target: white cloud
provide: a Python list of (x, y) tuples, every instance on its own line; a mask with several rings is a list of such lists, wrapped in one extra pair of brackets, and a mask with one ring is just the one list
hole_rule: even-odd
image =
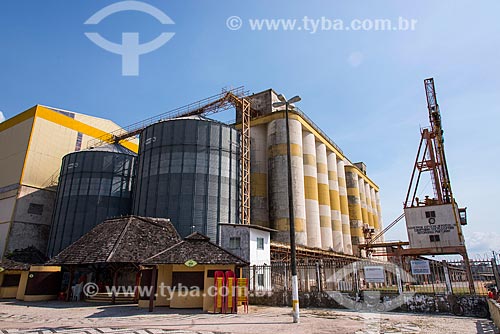
[(3, 112), (0, 111), (0, 122), (1, 124), (4, 120), (5, 122), (5, 117), (3, 113)]
[(352, 52), (347, 59), (348, 63), (353, 67), (357, 67), (363, 63), (364, 57), (363, 53), (362, 53), (358, 51), (354, 51), (356, 52)]
[(485, 232), (473, 231), (475, 232), (465, 233), (465, 239), (468, 253), (472, 255), (472, 257), (476, 254), (491, 254), (491, 251), (500, 252), (500, 234), (495, 232)]

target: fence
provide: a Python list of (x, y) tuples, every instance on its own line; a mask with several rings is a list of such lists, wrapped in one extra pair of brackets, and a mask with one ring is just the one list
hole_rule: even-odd
[[(332, 259), (298, 264), (297, 269), (299, 288), (300, 292), (329, 291), (352, 292), (371, 290), (376, 290), (389, 293), (411, 292), (429, 294), (464, 295), (472, 294), (482, 296), (487, 295), (488, 289), (500, 283), (496, 256), (490, 259), (480, 259), (470, 260), (470, 264), (474, 283), (474, 291), (470, 291), (464, 261), (452, 261), (425, 259), (424, 262), (428, 263), (428, 270), (412, 273), (410, 259), (400, 266), (390, 262), (384, 262), (365, 259), (356, 262), (348, 259)], [(286, 262), (275, 262), (271, 265), (253, 266), (243, 268), (243, 277), (249, 278), (249, 286), (250, 292), (291, 291), (291, 272), (290, 264)]]

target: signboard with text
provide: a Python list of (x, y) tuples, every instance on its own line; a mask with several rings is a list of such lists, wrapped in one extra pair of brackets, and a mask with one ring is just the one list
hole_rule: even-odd
[(385, 271), (383, 266), (365, 266), (364, 268), (365, 280), (368, 283), (384, 283), (385, 281)]
[(431, 274), (429, 261), (427, 260), (413, 260), (410, 262), (411, 266), (411, 271), (412, 275), (429, 275)]

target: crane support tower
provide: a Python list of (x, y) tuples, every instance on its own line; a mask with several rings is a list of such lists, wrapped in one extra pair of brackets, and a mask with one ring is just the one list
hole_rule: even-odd
[[(435, 87), (433, 78), (424, 79), (430, 126), (422, 129), (420, 142), (404, 206), (404, 212), (409, 240), (409, 248), (400, 250), (400, 255), (405, 256), (459, 254), (464, 258), (464, 262), (469, 282), (470, 292), (475, 291), (462, 229), (462, 225), (467, 225), (466, 208), (459, 208), (453, 194), (445, 155), (443, 131), (440, 109), (437, 101)], [(428, 173), (433, 187), (433, 197), (427, 195), (423, 200), (417, 196), (423, 173)]]

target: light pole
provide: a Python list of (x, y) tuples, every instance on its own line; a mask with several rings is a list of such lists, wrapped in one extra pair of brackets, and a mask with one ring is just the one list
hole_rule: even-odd
[(293, 306), (292, 314), (294, 323), (298, 323), (300, 316), (299, 308), (298, 285), (296, 258), (295, 228), (295, 224), (293, 198), (292, 182), (291, 153), (290, 132), (289, 125), (289, 117), (288, 113), (289, 107), (294, 108), (290, 104), (298, 102), (302, 99), (298, 96), (295, 96), (288, 101), (281, 93), (277, 98), (281, 101), (273, 103), (273, 107), (280, 107), (285, 105), (286, 134), (287, 142), (287, 161), (288, 183), (287, 191), (288, 190), (289, 221), (291, 260), (292, 284), (292, 308)]

